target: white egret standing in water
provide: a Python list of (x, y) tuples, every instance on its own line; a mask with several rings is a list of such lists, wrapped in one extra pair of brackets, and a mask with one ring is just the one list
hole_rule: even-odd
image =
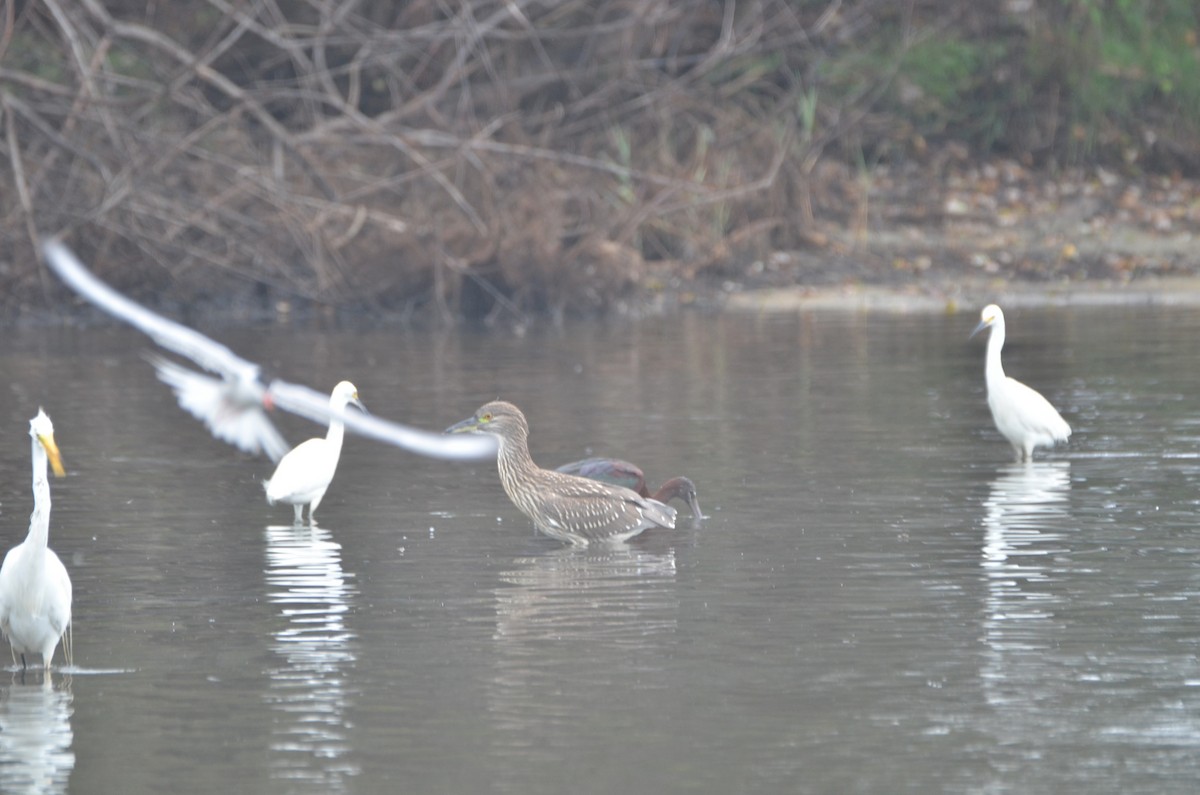
[(1052, 447), (1057, 442), (1066, 441), (1071, 433), (1071, 428), (1054, 407), (1037, 391), (1018, 381), (1005, 375), (1001, 361), (1001, 350), (1004, 344), (1006, 331), (1003, 311), (993, 303), (982, 310), (980, 322), (972, 333), (971, 337), (988, 327), (992, 330), (987, 345), (985, 375), (989, 407), (997, 428), (1013, 447), (1017, 461), (1032, 461), (1034, 448), (1041, 446)]
[(293, 505), (296, 525), (303, 524), (303, 506), (309, 505), (309, 522), (315, 525), (314, 514), (334, 476), (340, 456), (344, 433), (342, 417), (348, 404), (353, 404), (365, 411), (354, 385), (347, 380), (336, 385), (330, 397), (330, 421), (326, 437), (309, 439), (290, 451), (280, 461), (271, 479), (264, 482), (268, 503), (284, 502)]
[(27, 667), (26, 654), (41, 653), (44, 669), (49, 670), (54, 652), (61, 638), (68, 665), (72, 660), (69, 630), (71, 622), (72, 587), (68, 572), (54, 551), (47, 547), (51, 504), (47, 468), (48, 462), (58, 477), (64, 473), (50, 418), (39, 408), (38, 415), (30, 421), (34, 507), (26, 540), (7, 552), (0, 570), (0, 627), (11, 646), (14, 663), (20, 654), (22, 669)]
[(41, 247), (45, 261), (67, 285), (100, 308), (149, 335), (157, 344), (189, 359), (216, 376), (201, 374), (159, 356), (152, 359), (160, 378), (174, 389), (181, 406), (203, 422), (215, 436), (253, 455), (263, 451), (273, 460), (278, 462), (290, 447), (267, 417), (265, 411), (277, 407), (325, 425), (336, 415), (350, 431), (427, 456), (446, 459), (481, 459), (496, 455), (496, 444), (490, 437), (448, 436), (420, 430), (369, 415), (334, 411), (325, 396), (306, 387), (274, 379), (264, 382), (258, 364), (240, 358), (228, 348), (187, 327), (156, 314), (120, 294), (91, 274), (67, 247), (57, 240), (46, 240)]

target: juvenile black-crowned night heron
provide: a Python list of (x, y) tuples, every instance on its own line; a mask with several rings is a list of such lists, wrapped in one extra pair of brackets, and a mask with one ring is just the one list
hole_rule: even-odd
[(650, 497), (658, 502), (667, 503), (674, 499), (680, 499), (687, 503), (695, 519), (704, 518), (698, 503), (696, 486), (689, 478), (681, 476), (672, 478), (666, 481), (653, 493), (648, 489), (644, 472), (634, 464), (624, 460), (612, 458), (594, 457), (558, 466), (557, 471), (629, 488), (644, 497)]
[(62, 638), (66, 659), (71, 664), (71, 648), (69, 630), (71, 624), (72, 586), (67, 570), (55, 552), (47, 546), (51, 505), (47, 463), (59, 477), (64, 473), (50, 418), (40, 409), (30, 424), (32, 443), (32, 472), (34, 507), (25, 541), (9, 550), (0, 569), (0, 628), (11, 645), (14, 661), (19, 654), (22, 668), (26, 668), (26, 654), (41, 654), (44, 669), (49, 671), (54, 652)]
[(499, 439), (498, 470), (503, 488), (517, 508), (532, 520), (539, 531), (551, 537), (580, 546), (598, 542), (619, 542), (632, 537), (651, 527), (674, 528), (676, 512), (673, 508), (626, 488), (538, 467), (531, 458), (528, 446), (529, 426), (522, 412), (513, 404), (495, 400), (479, 408), (473, 416), (448, 428), (447, 433), (489, 434)]
[(991, 328), (987, 346), (985, 372), (988, 402), (996, 427), (1012, 446), (1017, 462), (1032, 460), (1034, 448), (1041, 446), (1051, 447), (1057, 442), (1065, 442), (1071, 434), (1071, 428), (1058, 412), (1040, 393), (1005, 374), (1000, 360), (1006, 334), (1004, 314), (995, 304), (983, 308), (980, 322), (972, 333), (972, 337), (984, 329)]

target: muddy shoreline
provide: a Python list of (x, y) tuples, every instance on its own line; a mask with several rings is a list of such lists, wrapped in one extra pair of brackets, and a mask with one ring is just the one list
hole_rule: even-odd
[(936, 168), (879, 169), (860, 189), (866, 211), (855, 213), (850, 200), (841, 224), (824, 224), (812, 236), (813, 250), (778, 256), (752, 270), (745, 283), (727, 282), (722, 307), (738, 311), (852, 310), (857, 311), (950, 311), (994, 302), (1010, 305), (1103, 306), (1123, 305), (1200, 306), (1200, 184), (1193, 180), (1163, 175), (1118, 175), (1099, 167), (1062, 172), (1030, 170), (1010, 160), (974, 164), (964, 161)]
[(944, 286), (922, 285), (903, 287), (886, 287), (867, 285), (849, 285), (838, 287), (803, 287), (758, 289), (731, 294), (722, 303), (726, 311), (759, 313), (821, 311), (917, 313), (973, 311), (989, 303), (998, 303), (1006, 307), (1130, 307), (1143, 306), (1166, 307), (1200, 307), (1200, 277), (1170, 277), (1133, 284), (1117, 284), (1101, 281), (1060, 285), (1042, 285), (987, 282), (983, 280)]

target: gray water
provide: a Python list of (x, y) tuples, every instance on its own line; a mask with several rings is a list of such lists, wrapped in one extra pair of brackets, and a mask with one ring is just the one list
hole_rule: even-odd
[[(42, 404), (54, 420), (68, 475), (53, 482), (52, 541), (75, 582), (75, 666), (50, 678), (0, 672), (0, 790), (135, 793), (1194, 792), (1200, 773), (1200, 535), (1196, 527), (1200, 473), (1200, 314), (1190, 310), (1010, 310), (1006, 367), (1055, 402), (1076, 431), (1070, 444), (1019, 467), (989, 421), (983, 386), (983, 342), (966, 340), (977, 316), (697, 316), (508, 333), (269, 329), (211, 332), (242, 354), (323, 391), (349, 377), (372, 412), (439, 430), (499, 396), (519, 404), (530, 418), (533, 457), (547, 467), (595, 453), (634, 459), (655, 483), (680, 473), (695, 480), (707, 519), (696, 525), (681, 504), (679, 527), (615, 549), (572, 550), (538, 535), (505, 498), (492, 463), (450, 465), (351, 437), (314, 529), (293, 529), (289, 506), (267, 507), (260, 483), (271, 467), (216, 441), (178, 408), (143, 359), (148, 342), (128, 329), (7, 331), (0, 346), (0, 530), (5, 548), (23, 538), (30, 509), (28, 420)], [(279, 426), (294, 443), (322, 429), (286, 416)]]

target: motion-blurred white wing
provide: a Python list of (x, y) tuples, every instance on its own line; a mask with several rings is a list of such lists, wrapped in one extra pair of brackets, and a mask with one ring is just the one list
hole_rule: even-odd
[[(420, 430), (356, 411), (346, 411), (338, 413), (349, 431), (429, 457), (453, 460), (471, 460), (495, 457), (497, 450), (495, 437), (480, 435), (447, 435)], [(305, 387), (276, 380), (268, 385), (268, 398), (273, 405), (321, 424), (327, 424), (332, 413), (329, 404), (329, 398)]]
[(188, 358), (220, 378), (215, 378), (194, 372), (162, 357), (151, 358), (160, 379), (172, 387), (182, 407), (205, 424), (215, 436), (252, 455), (263, 451), (276, 462), (288, 451), (288, 444), (270, 422), (263, 409), (264, 387), (261, 382), (258, 365), (239, 357), (226, 347), (183, 325), (152, 312), (114, 290), (93, 275), (66, 246), (55, 239), (43, 242), (42, 250), (46, 262), (64, 282), (82, 296), (116, 317), (142, 331), (163, 347)]
[(203, 368), (232, 380), (258, 379), (259, 366), (239, 357), (228, 348), (190, 328), (156, 314), (122, 295), (95, 277), (63, 243), (53, 239), (43, 241), (42, 250), (46, 262), (65, 283), (85, 298), (111, 314), (144, 332), (161, 346), (190, 359)]
[(250, 454), (264, 453), (273, 461), (277, 462), (289, 451), (289, 445), (267, 417), (261, 396), (256, 400), (251, 396), (237, 397), (237, 390), (230, 382), (193, 371), (161, 356), (149, 356), (159, 378), (173, 389), (181, 407), (205, 424), (216, 438), (223, 440)]
[[(204, 368), (219, 375), (220, 379), (197, 373), (161, 357), (151, 358), (160, 379), (173, 388), (182, 407), (203, 422), (215, 436), (249, 453), (264, 452), (276, 462), (289, 450), (286, 442), (268, 419), (263, 408), (275, 406), (326, 426), (331, 416), (329, 397), (302, 386), (276, 381), (264, 387), (258, 365), (238, 357), (228, 348), (183, 325), (160, 316), (125, 297), (92, 275), (67, 247), (57, 240), (46, 240), (42, 246), (43, 256), (51, 268), (74, 290), (109, 313), (143, 331), (163, 347), (191, 359)], [(496, 455), (496, 442), (489, 436), (448, 436), (415, 429), (366, 414), (343, 412), (341, 416), (348, 430), (426, 456), (447, 459), (479, 459)]]

